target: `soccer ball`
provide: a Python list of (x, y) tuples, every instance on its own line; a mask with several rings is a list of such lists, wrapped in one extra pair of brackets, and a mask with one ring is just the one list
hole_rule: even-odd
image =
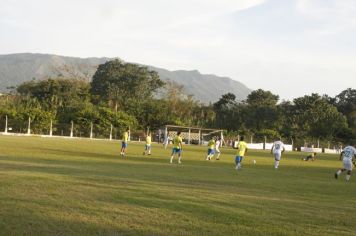
[(256, 164), (256, 160), (253, 160), (253, 164)]

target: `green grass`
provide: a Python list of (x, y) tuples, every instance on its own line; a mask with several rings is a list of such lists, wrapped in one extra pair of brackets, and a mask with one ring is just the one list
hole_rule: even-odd
[[(142, 157), (143, 143), (129, 143), (127, 158), (119, 157), (120, 142), (86, 140), (54, 139), (31, 137), (12, 137), (0, 136), (0, 235), (356, 235), (356, 175), (347, 184), (343, 177), (336, 181), (332, 175), (342, 164), (335, 155), (319, 155), (316, 162), (301, 162), (302, 153), (288, 153), (283, 156), (279, 171), (273, 169), (273, 158), (268, 152), (250, 151), (243, 161), (243, 169), (238, 173), (234, 168), (234, 150), (223, 148), (220, 161), (205, 161), (206, 147), (184, 146), (183, 165), (169, 164), (170, 149), (164, 150), (160, 145), (153, 145), (153, 155)], [(253, 158), (258, 162), (255, 166), (252, 162)]]

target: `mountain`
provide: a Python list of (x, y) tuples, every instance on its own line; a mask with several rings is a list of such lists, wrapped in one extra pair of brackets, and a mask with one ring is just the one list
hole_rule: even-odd
[[(83, 58), (69, 57), (47, 54), (40, 54), (23, 53), (19, 54), (0, 55), (0, 91), (4, 91), (9, 87), (13, 87), (30, 80), (34, 78), (39, 79), (43, 79), (51, 77), (55, 78), (60, 76), (68, 78), (80, 78), (90, 81), (97, 68), (98, 65), (104, 63), (113, 58)], [(251, 90), (241, 83), (230, 78), (203, 74), (196, 70), (188, 71), (184, 70), (170, 71), (165, 69), (149, 66), (149, 68), (158, 72), (162, 80), (170, 80), (175, 82), (184, 86), (184, 93), (194, 95), (194, 98), (204, 103), (215, 102), (224, 94), (230, 92), (236, 95), (238, 100), (244, 100), (251, 91)]]

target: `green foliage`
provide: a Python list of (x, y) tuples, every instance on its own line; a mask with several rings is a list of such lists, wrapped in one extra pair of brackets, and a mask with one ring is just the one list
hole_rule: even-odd
[(300, 143), (305, 139), (316, 139), (338, 141), (348, 141), (352, 136), (355, 140), (355, 135), (351, 132), (345, 118), (330, 101), (345, 101), (339, 104), (347, 104), (348, 109), (352, 109), (348, 113), (350, 118), (356, 112), (351, 104), (353, 93), (349, 90), (342, 92), (343, 96), (339, 95), (338, 99), (331, 98), (314, 94), (294, 99), (293, 103), (288, 101), (277, 104), (278, 96), (266, 91), (260, 89), (250, 93), (245, 103), (237, 103), (233, 94), (225, 94), (219, 101), (214, 104), (214, 110), (216, 113), (216, 127), (247, 133), (251, 133), (257, 138), (282, 136), (286, 138), (290, 138)]
[(51, 79), (38, 81), (34, 80), (22, 84), (17, 88), (17, 92), (21, 95), (28, 99), (36, 99), (41, 104), (44, 109), (55, 110), (59, 108), (67, 107), (75, 104), (84, 102), (89, 101), (90, 97), (89, 90), (90, 86), (88, 82), (81, 80), (69, 79), (65, 79), (59, 78), (57, 79)]
[(229, 93), (222, 96), (220, 100), (214, 104), (214, 109), (216, 113), (217, 121), (216, 125), (219, 127), (225, 128), (229, 130), (249, 130), (255, 133), (263, 129), (273, 129), (278, 127), (277, 123), (278, 123), (279, 118), (276, 104), (278, 100), (278, 96), (274, 95), (270, 92), (259, 89), (260, 90), (253, 91), (248, 97), (245, 103), (238, 103), (235, 99), (235, 95)]
[(11, 95), (4, 95), (0, 97), (0, 117), (3, 118), (6, 116), (7, 116), (10, 118), (15, 117), (17, 109), (16, 111), (16, 108), (17, 100), (15, 96)]
[(295, 120), (297, 127), (301, 130), (305, 130), (312, 137), (321, 137), (330, 139), (335, 136), (336, 132), (340, 129), (347, 128), (346, 118), (340, 113), (338, 111), (336, 107), (330, 104), (323, 98), (317, 94), (313, 94), (310, 96), (306, 96), (294, 99), (294, 112)]
[(109, 108), (105, 107), (95, 106), (91, 104), (88, 104), (75, 112), (73, 121), (79, 126), (77, 128), (84, 131), (83, 135), (88, 136), (90, 131), (91, 124), (93, 124), (96, 133), (103, 134), (109, 134), (110, 132), (111, 124), (118, 132), (122, 132), (128, 127), (135, 129), (137, 126), (137, 121), (134, 117), (129, 115), (124, 112), (120, 111), (116, 112), (113, 111)]
[[(196, 101), (193, 96), (184, 94), (184, 87), (172, 81), (163, 84), (156, 72), (150, 70), (146, 67), (116, 60), (100, 65), (91, 84), (82, 80), (62, 79), (34, 80), (21, 84), (17, 89), (17, 94), (11, 94), (0, 97), (0, 116), (2, 120), (6, 115), (17, 122), (13, 122), (12, 126), (18, 125), (17, 130), (24, 130), (30, 117), (33, 123), (32, 130), (37, 133), (47, 133), (51, 120), (55, 126), (60, 124), (65, 126), (62, 130), (68, 131), (71, 121), (75, 124), (74, 130), (88, 137), (92, 123), (95, 135), (107, 135), (110, 131), (112, 125), (116, 133), (121, 133), (128, 125), (132, 129), (145, 130), (148, 126), (152, 130), (159, 128), (167, 124), (187, 126), (214, 127), (227, 130), (231, 134), (247, 134), (259, 140), (265, 136), (269, 138), (280, 136), (291, 139), (300, 145), (305, 140), (315, 140), (341, 142), (356, 138), (356, 90), (352, 89), (345, 90), (335, 97), (323, 96), (313, 94), (278, 103), (279, 96), (267, 91), (260, 89), (251, 92), (245, 101), (236, 101), (236, 95), (230, 93), (224, 94), (216, 103), (207, 105)], [(158, 89), (161, 96), (154, 96)]]
[(272, 94), (270, 91), (265, 91), (261, 89), (257, 89), (259, 90), (252, 91), (248, 96), (246, 101), (249, 105), (262, 106), (274, 106), (277, 104), (279, 97), (280, 96)]
[(213, 104), (214, 111), (216, 114), (216, 122), (215, 126), (223, 128), (229, 130), (237, 130), (236, 128), (242, 125), (241, 116), (242, 112), (240, 111), (243, 110), (243, 105), (238, 104), (236, 100), (235, 101), (236, 97), (234, 94), (229, 93), (222, 95), (222, 97), (217, 102)]
[(276, 106), (266, 106), (264, 105), (260, 106), (252, 105), (248, 105), (245, 109), (245, 119), (246, 127), (254, 132), (258, 132), (259, 130), (266, 129), (273, 129), (277, 127), (277, 123), (279, 118)]
[(335, 97), (334, 101), (334, 105), (337, 107), (338, 111), (345, 115), (347, 119), (348, 123), (349, 126), (352, 132), (355, 139), (356, 139), (356, 89), (354, 89), (348, 88)]
[(30, 117), (31, 119), (31, 127), (32, 133), (39, 134), (48, 134), (50, 127), (50, 123), (52, 119), (53, 122), (55, 118), (54, 114), (49, 111), (42, 110), (41, 108), (36, 108), (34, 109), (28, 110), (23, 113), (19, 113), (21, 116), (21, 120), (25, 121), (25, 117)]
[(93, 77), (93, 80), (91, 84), (91, 94), (96, 98), (95, 101), (102, 100), (106, 101), (117, 110), (119, 106), (121, 108), (125, 108), (128, 104), (128, 100), (135, 99), (141, 101), (151, 98), (153, 94), (156, 90), (164, 85), (164, 82), (160, 80), (157, 72), (151, 71), (146, 67), (130, 63), (125, 63), (117, 59), (118, 60), (109, 61), (104, 64), (99, 65), (97, 70)]
[(257, 137), (264, 138), (264, 137), (274, 139), (279, 137), (279, 133), (275, 130), (267, 129), (262, 129), (260, 130), (256, 133), (256, 135)]

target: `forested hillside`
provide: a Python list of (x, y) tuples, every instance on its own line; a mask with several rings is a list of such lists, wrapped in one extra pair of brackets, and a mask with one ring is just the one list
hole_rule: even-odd
[[(35, 78), (40, 80), (50, 78), (63, 78), (91, 80), (99, 64), (101, 64), (109, 60), (114, 60), (111, 58), (82, 58), (68, 57), (46, 54), (35, 54), (26, 53), (20, 54), (0, 55), (0, 91), (5, 91), (7, 87), (14, 87), (24, 82), (29, 81)], [(245, 100), (251, 90), (241, 83), (226, 77), (221, 77), (213, 75), (205, 75), (196, 70), (188, 71), (184, 70), (172, 71), (152, 66), (148, 66), (152, 70), (157, 71), (160, 77), (164, 81), (172, 81), (183, 86), (183, 92), (187, 95), (194, 95), (195, 99), (205, 103), (216, 102), (222, 94), (230, 92), (236, 94), (238, 100)]]

